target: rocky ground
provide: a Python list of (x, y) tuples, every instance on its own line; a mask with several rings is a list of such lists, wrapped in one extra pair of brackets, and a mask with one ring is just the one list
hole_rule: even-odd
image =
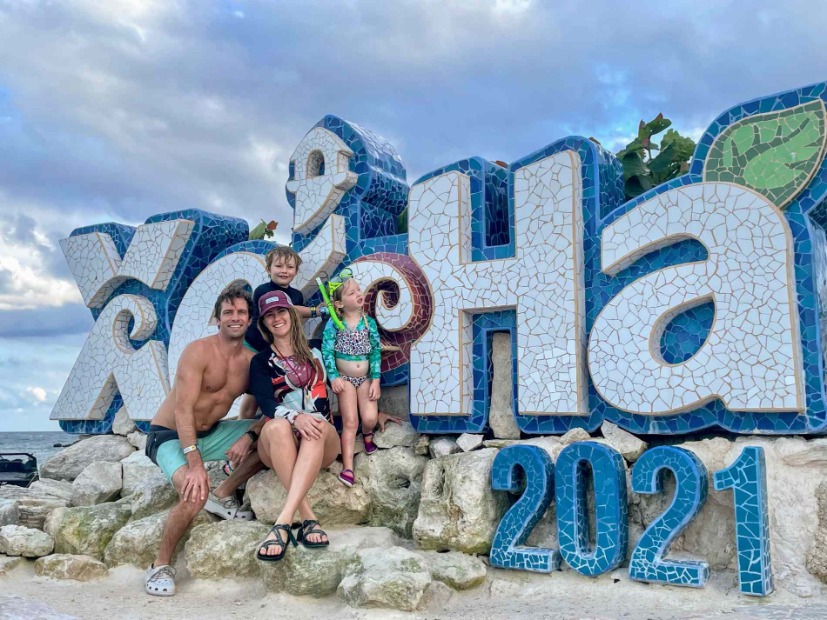
[[(369, 456), (360, 451), (356, 459), (357, 484), (350, 490), (337, 481), (340, 463), (322, 472), (308, 497), (331, 535), (330, 549), (291, 548), (282, 563), (259, 563), (253, 555), (286, 496), (272, 472), (260, 472), (247, 484), (247, 497), (259, 520), (252, 522), (226, 522), (202, 512), (185, 536), (177, 553), (179, 594), (172, 600), (150, 598), (143, 591), (143, 570), (154, 559), (165, 515), (177, 497), (158, 469), (141, 452), (143, 438), (124, 415), (117, 417), (114, 435), (92, 437), (74, 444), (42, 464), (42, 479), (30, 488), (0, 487), (0, 618), (138, 618), (191, 617), (195, 608), (199, 617), (270, 618), (278, 608), (293, 609), (307, 617), (511, 617), (520, 613), (541, 617), (592, 618), (673, 618), (726, 616), (730, 618), (827, 617), (827, 439), (781, 438), (717, 438), (683, 443), (712, 473), (732, 463), (747, 444), (765, 448), (775, 593), (764, 599), (748, 599), (737, 591), (732, 494), (711, 491), (703, 509), (672, 546), (671, 554), (701, 557), (709, 563), (713, 578), (703, 590), (648, 585), (630, 581), (624, 567), (594, 580), (567, 569), (549, 576), (491, 569), (487, 558), (498, 522), (517, 496), (491, 490), (491, 464), (499, 450), (514, 443), (535, 444), (555, 459), (572, 442), (589, 440), (607, 444), (622, 454), (629, 470), (648, 445), (608, 422), (593, 436), (578, 428), (562, 437), (522, 438), (492, 400), (491, 420), (495, 438), (472, 435), (445, 437), (420, 436), (407, 422), (377, 434), (378, 453)], [(663, 511), (672, 493), (667, 480), (667, 492), (656, 496), (629, 494), (630, 550), (646, 527)], [(532, 546), (557, 547), (554, 503), (526, 542)], [(217, 464), (208, 468), (214, 485), (224, 477)], [(384, 410), (400, 411), (385, 401)]]

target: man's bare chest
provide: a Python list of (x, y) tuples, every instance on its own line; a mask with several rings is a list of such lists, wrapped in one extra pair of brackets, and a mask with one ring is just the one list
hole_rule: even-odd
[(202, 395), (212, 395), (220, 399), (227, 398), (234, 399), (247, 390), (249, 375), (249, 368), (248, 363), (227, 363), (222, 360), (210, 365), (203, 374), (201, 386)]

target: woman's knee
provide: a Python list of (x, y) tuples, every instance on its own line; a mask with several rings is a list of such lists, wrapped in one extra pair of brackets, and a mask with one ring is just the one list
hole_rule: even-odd
[(265, 423), (260, 434), (262, 439), (268, 442), (280, 442), (288, 440), (293, 442), (293, 430), (289, 421), (284, 418), (274, 418)]

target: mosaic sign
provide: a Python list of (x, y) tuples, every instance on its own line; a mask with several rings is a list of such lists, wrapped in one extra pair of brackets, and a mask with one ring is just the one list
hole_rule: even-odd
[[(366, 310), (378, 320), (383, 349), (383, 385), (409, 385), (411, 423), (423, 433), (484, 432), (488, 426), (494, 332), (511, 334), (514, 416), (526, 434), (559, 434), (576, 427), (594, 430), (606, 419), (636, 433), (679, 434), (710, 427), (743, 433), (806, 434), (827, 432), (823, 371), (824, 307), (827, 293), (825, 84), (819, 84), (741, 104), (720, 115), (700, 139), (688, 173), (624, 203), (620, 162), (594, 142), (577, 136), (558, 140), (506, 166), (473, 157), (431, 171), (409, 187), (401, 160), (389, 142), (353, 123), (328, 115), (305, 136), (290, 158), (287, 196), (294, 213), (292, 244), (305, 261), (293, 283), (311, 304), (319, 301), (314, 278), (330, 277), (349, 266), (366, 292)], [(76, 230), (61, 243), (75, 278), (96, 323), (51, 414), (69, 432), (107, 432), (120, 406), (141, 424), (151, 418), (169, 388), (181, 350), (192, 340), (215, 331), (209, 316), (217, 291), (237, 277), (255, 286), (267, 280), (262, 258), (271, 244), (247, 241), (247, 224), (239, 220), (192, 210), (154, 216), (137, 228), (108, 223)], [(304, 327), (311, 336), (323, 327), (312, 319)]]

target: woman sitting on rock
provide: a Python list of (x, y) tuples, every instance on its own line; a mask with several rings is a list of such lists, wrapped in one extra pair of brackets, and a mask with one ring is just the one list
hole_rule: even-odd
[[(288, 296), (279, 290), (260, 297), (258, 327), (270, 347), (254, 356), (250, 368), (250, 389), (264, 415), (270, 418), (263, 427), (258, 442), (258, 452), (264, 464), (273, 469), (288, 493), (284, 506), (269, 534), (257, 550), (257, 558), (264, 561), (276, 561), (282, 559), (289, 543), (301, 542), (307, 547), (326, 547), (329, 542), (306, 498), (321, 469), (329, 466), (339, 453), (339, 438), (330, 420), (325, 371), (319, 351), (309, 348), (298, 316)], [(304, 521), (295, 539), (290, 525), (297, 509)]]

